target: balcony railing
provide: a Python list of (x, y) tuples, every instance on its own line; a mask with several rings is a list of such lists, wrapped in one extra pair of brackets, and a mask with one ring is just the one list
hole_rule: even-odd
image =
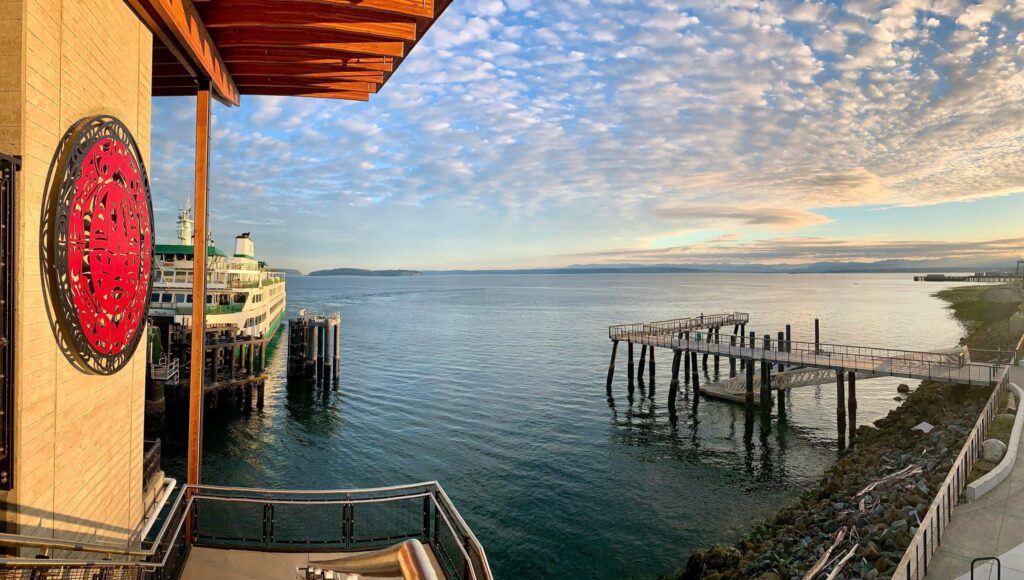
[[(60, 559), (0, 557), (0, 566), (14, 578), (58, 577), (63, 578), (132, 578), (166, 580), (179, 578), (193, 546), (208, 548), (258, 551), (266, 553), (361, 552), (392, 546), (413, 538), (433, 552), (445, 578), (461, 580), (492, 580), (492, 574), (483, 548), (437, 481), (420, 484), (359, 490), (291, 491), (186, 485), (163, 515), (160, 524), (138, 550), (107, 544), (91, 544), (0, 533), (0, 546), (67, 552), (79, 556)], [(189, 519), (194, 527), (192, 544), (185, 541), (186, 526)]]

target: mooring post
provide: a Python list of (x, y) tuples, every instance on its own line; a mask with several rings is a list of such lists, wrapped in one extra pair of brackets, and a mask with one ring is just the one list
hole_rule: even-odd
[(641, 344), (641, 350), (638, 369), (637, 379), (640, 384), (643, 385), (644, 381), (643, 377), (645, 370), (647, 347), (647, 345)]
[(784, 416), (786, 413), (785, 407), (786, 403), (786, 395), (787, 391), (780, 386), (780, 388), (777, 393), (778, 411), (779, 416)]
[(844, 369), (836, 369), (837, 381), (837, 424), (840, 449), (845, 448), (846, 424), (845, 394), (844, 373)]
[(786, 352), (792, 352), (792, 341), (791, 328), (791, 324), (786, 324), (785, 336), (786, 346), (785, 348)]
[(671, 368), (671, 378), (669, 396), (669, 402), (670, 406), (674, 407), (679, 385), (679, 378), (678, 378), (680, 367), (682, 352), (680, 349), (673, 349), (673, 356)]
[(328, 378), (326, 374), (327, 355), (328, 337), (328, 326), (326, 320), (321, 330), (320, 359), (320, 372), (322, 384), (324, 385), (328, 384)]
[[(785, 333), (781, 331), (777, 335), (776, 351), (781, 353), (785, 352), (786, 345), (785, 340)], [(785, 364), (779, 361), (778, 366), (779, 373), (785, 370)]]
[(853, 370), (848, 373), (848, 384), (849, 388), (848, 397), (849, 438), (849, 444), (854, 446), (854, 441), (856, 429), (856, 414), (857, 410), (856, 387), (856, 374)]
[[(730, 356), (729, 360), (730, 366), (730, 378), (736, 377), (736, 358), (733, 356)], [(732, 355), (734, 349), (736, 345), (736, 334), (730, 337), (730, 355)]]
[(820, 328), (819, 319), (816, 318), (814, 324), (814, 336), (815, 354), (820, 353)]
[(628, 359), (627, 366), (628, 388), (631, 394), (634, 389), (634, 380), (635, 374), (633, 354), (633, 342), (629, 341), (627, 344)]
[(618, 340), (613, 340), (613, 348), (607, 376), (606, 390), (609, 397), (612, 395), (611, 391), (614, 375), (616, 354), (617, 352)]
[(746, 405), (749, 412), (753, 407), (753, 398), (754, 366), (753, 359), (746, 362)]

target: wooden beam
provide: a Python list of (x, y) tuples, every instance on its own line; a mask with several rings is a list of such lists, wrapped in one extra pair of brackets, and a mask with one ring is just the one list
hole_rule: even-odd
[(355, 81), (336, 81), (312, 79), (297, 79), (282, 77), (235, 76), (238, 86), (250, 89), (257, 87), (284, 87), (302, 89), (315, 89), (377, 93), (378, 85), (374, 83)]
[(308, 30), (248, 28), (220, 29), (216, 34), (217, 46), (224, 48), (241, 47), (252, 47), (313, 48), (330, 52), (354, 55), (388, 56), (402, 58), (405, 54), (405, 42), (386, 41), (368, 36)]
[[(384, 73), (380, 71), (365, 70), (343, 66), (329, 67), (314, 65), (289, 65), (277, 63), (264, 64), (239, 62), (231, 65), (233, 75), (236, 80), (247, 76), (282, 77), (299, 79), (324, 80), (353, 80), (381, 84), (384, 80)], [(155, 64), (153, 68), (153, 75), (155, 79), (192, 78), (184, 69), (176, 64)]]
[(336, 99), (362, 101), (369, 101), (369, 94), (362, 92), (328, 90), (305, 88), (279, 87), (247, 87), (253, 89), (247, 91), (243, 86), (243, 92), (259, 95), (291, 96), (317, 98)]
[(221, 52), (226, 62), (231, 66), (241, 62), (266, 64), (335, 66), (346, 67), (354, 69), (372, 70), (386, 72), (392, 72), (395, 67), (395, 59), (391, 57), (378, 57), (350, 54), (341, 54), (334, 51), (311, 48), (226, 47)]
[(202, 79), (197, 90), (194, 205), (195, 210), (194, 231), (192, 327), (190, 369), (188, 454), (187, 483), (195, 486), (201, 482), (200, 472), (202, 461), (203, 404), (205, 348), (206, 262), (207, 198), (209, 154), (211, 87), (210, 82)]
[[(419, 18), (434, 18), (434, 0), (308, 0), (312, 3), (328, 6), (332, 6), (408, 16)], [(288, 3), (293, 0), (270, 0), (279, 3)]]
[(275, 28), (295, 28), (333, 32), (346, 32), (403, 41), (413, 41), (417, 39), (417, 20), (410, 17), (346, 8), (333, 8), (299, 0), (294, 0), (286, 5), (270, 0), (217, 0), (201, 10), (203, 20), (209, 30), (246, 27)]
[(209, 78), (217, 97), (225, 103), (231, 105), (239, 105), (239, 93), (226, 64), (222, 59), (215, 44), (190, 0), (126, 0), (152, 31), (175, 56), (177, 60), (187, 67), (199, 77)]

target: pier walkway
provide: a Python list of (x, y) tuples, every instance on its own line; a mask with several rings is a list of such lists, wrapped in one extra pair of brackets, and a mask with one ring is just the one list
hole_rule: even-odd
[[(993, 385), (1004, 365), (981, 362), (967, 362), (959, 352), (927, 352), (798, 341), (771, 338), (769, 334), (761, 338), (738, 333), (722, 337), (716, 329), (729, 324), (714, 325), (719, 319), (740, 327), (747, 323), (734, 322), (750, 315), (737, 313), (729, 315), (717, 315), (663, 322), (616, 325), (609, 327), (609, 338), (616, 343), (620, 341), (650, 347), (658, 347), (687, 352), (774, 364), (825, 369), (839, 369), (861, 375), (892, 376), (923, 380), (934, 380), (951, 383), (977, 385)], [(706, 332), (694, 328), (711, 329)]]
[[(1018, 449), (1014, 468), (1009, 477), (983, 497), (973, 502), (957, 505), (952, 512), (952, 517), (942, 535), (941, 542), (928, 566), (927, 578), (942, 580), (950, 579), (965, 580), (971, 578), (970, 570), (972, 558), (998, 556), (1001, 562), (1003, 578), (1024, 578), (1024, 445)], [(974, 579), (998, 578), (990, 561), (977, 564)], [(1024, 367), (1010, 367), (1009, 381), (1024, 386)]]

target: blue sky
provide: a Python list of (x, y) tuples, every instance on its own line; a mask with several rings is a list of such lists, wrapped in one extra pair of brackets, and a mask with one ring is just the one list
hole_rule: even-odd
[[(215, 107), (211, 164), (211, 223), (219, 243), (226, 245), (237, 232), (252, 231), (260, 254), (277, 266), (307, 270), (335, 266), (430, 269), (559, 266), (584, 263), (798, 262), (848, 260), (1024, 257), (1024, 0), (932, 0), (825, 2), (735, 0), (691, 2), (660, 0), (457, 0), (371, 103), (245, 96), (240, 108)], [(156, 98), (151, 172), (159, 238), (171, 240), (176, 212), (192, 189), (194, 99)]]

